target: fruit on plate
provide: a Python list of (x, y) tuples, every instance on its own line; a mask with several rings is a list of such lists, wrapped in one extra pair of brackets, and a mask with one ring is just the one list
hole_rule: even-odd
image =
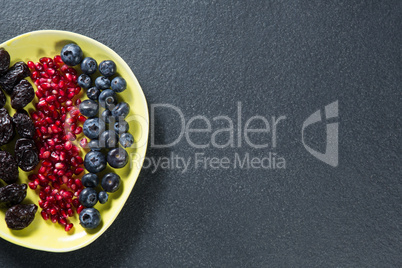
[(20, 168), (25, 171), (30, 171), (32, 170), (38, 165), (39, 161), (38, 151), (34, 141), (31, 139), (25, 138), (21, 138), (16, 141), (15, 146), (15, 155), (17, 163)]
[(113, 76), (116, 72), (116, 65), (113, 61), (109, 60), (103, 60), (99, 65), (99, 71), (103, 76), (108, 77)]
[(84, 164), (85, 167), (89, 172), (94, 173), (98, 173), (102, 171), (106, 168), (106, 158), (104, 154), (99, 151), (90, 151), (85, 155)]
[(0, 178), (5, 182), (8, 184), (15, 183), (18, 179), (19, 172), (17, 163), (13, 155), (10, 153), (6, 151), (0, 151)]
[(121, 182), (120, 176), (115, 173), (107, 173), (102, 179), (101, 185), (104, 190), (111, 193), (115, 192), (119, 189), (120, 185), (120, 180)]
[(89, 229), (93, 229), (97, 227), (100, 223), (101, 222), (101, 218), (100, 214), (98, 210), (94, 208), (86, 208), (82, 210), (79, 216), (80, 223), (83, 228)]
[(1, 108), (0, 111), (0, 145), (4, 145), (10, 142), (13, 138), (15, 134), (14, 127), (11, 116), (10, 116), (8, 112), (5, 108)]
[(26, 196), (27, 192), (27, 184), (18, 184), (14, 183), (0, 188), (0, 203), (4, 204), (9, 207), (18, 204), (22, 202)]
[(97, 68), (97, 64), (96, 60), (90, 57), (87, 57), (83, 59), (80, 66), (83, 73), (89, 75), (90, 75), (96, 72)]
[(96, 190), (93, 188), (84, 188), (81, 192), (79, 196), (79, 200), (82, 205), (88, 208), (91, 207), (93, 207), (98, 201), (98, 196)]
[(0, 86), (7, 94), (12, 95), (13, 91), (15, 85), (21, 81), (23, 79), (30, 75), (30, 72), (28, 66), (23, 62), (17, 62), (2, 76), (0, 78)]
[(62, 61), (66, 64), (70, 66), (74, 66), (80, 64), (82, 60), (83, 56), (83, 53), (81, 49), (78, 45), (71, 43), (66, 45), (62, 48), (60, 56), (61, 56)]
[(127, 151), (122, 148), (116, 148), (109, 151), (107, 157), (107, 161), (110, 166), (116, 168), (121, 168), (125, 166), (128, 162), (128, 156), (129, 158)]
[(14, 123), (15, 127), (16, 130), (19, 136), (23, 138), (34, 138), (35, 132), (35, 127), (33, 122), (26, 111), (22, 109), (20, 109), (14, 114), (12, 119)]
[(35, 204), (17, 204), (7, 210), (5, 217), (5, 220), (7, 224), (8, 228), (15, 230), (20, 230), (25, 228), (31, 224), (35, 217), (35, 214), (38, 208)]

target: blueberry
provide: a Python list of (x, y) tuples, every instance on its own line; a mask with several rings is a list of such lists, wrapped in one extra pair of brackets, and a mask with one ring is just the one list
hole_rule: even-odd
[(112, 110), (117, 102), (116, 94), (113, 90), (107, 89), (103, 91), (102, 91), (98, 99), (101, 106), (110, 110)]
[(86, 208), (82, 210), (79, 216), (80, 223), (83, 228), (89, 229), (93, 229), (97, 227), (100, 224), (101, 218), (100, 214), (98, 210), (94, 208)]
[(105, 125), (103, 121), (98, 118), (90, 118), (86, 120), (83, 125), (83, 131), (84, 135), (91, 139), (95, 139), (99, 137), (100, 133), (101, 133), (104, 131)]
[(127, 84), (125, 79), (121, 77), (115, 77), (111, 82), (111, 89), (114, 91), (118, 93), (124, 91), (126, 88)]
[(97, 69), (97, 64), (96, 60), (90, 57), (86, 57), (86, 59), (85, 57), (81, 63), (81, 68), (82, 72), (88, 75), (94, 74)]
[(96, 174), (92, 173), (88, 173), (84, 175), (81, 180), (83, 185), (86, 187), (95, 188), (98, 184), (99, 183), (98, 176)]
[(95, 85), (98, 89), (102, 90), (110, 88), (111, 83), (109, 79), (107, 77), (103, 76), (100, 76), (95, 79)]
[(131, 147), (133, 145), (134, 141), (134, 140), (133, 136), (129, 133), (124, 133), (120, 135), (119, 141), (122, 147), (123, 146), (124, 148)]
[(96, 101), (92, 100), (85, 100), (79, 104), (79, 109), (81, 113), (81, 114), (87, 117), (93, 117), (97, 115), (98, 115), (99, 107), (98, 103)]
[(87, 97), (92, 100), (97, 101), (100, 94), (101, 93), (100, 90), (95, 87), (92, 87), (87, 90)]
[(100, 191), (98, 195), (98, 199), (101, 204), (103, 204), (107, 202), (108, 200), (108, 193), (105, 191)]
[(117, 120), (119, 121), (115, 122), (114, 127), (114, 131), (115, 129), (116, 133), (121, 134), (127, 132), (129, 129), (129, 124), (124, 120)]
[(121, 102), (116, 105), (112, 111), (112, 116), (116, 118), (123, 118), (123, 119), (128, 115), (130, 107), (128, 103), (125, 102)]
[(81, 192), (79, 196), (79, 200), (81, 204), (85, 207), (92, 207), (97, 203), (98, 199), (96, 190), (93, 188), (84, 188)]
[(114, 62), (110, 60), (103, 60), (99, 65), (99, 72), (103, 75), (107, 77), (112, 76), (116, 73), (116, 66)]
[(84, 162), (84, 166), (87, 170), (89, 172), (94, 173), (98, 173), (105, 169), (106, 167), (106, 158), (104, 154), (103, 154), (99, 151), (89, 151), (85, 156)]
[(118, 137), (114, 130), (107, 130), (103, 132), (102, 132), (99, 137), (99, 147), (104, 148), (113, 148), (117, 146), (118, 142)]
[(128, 162), (128, 153), (122, 148), (116, 148), (109, 151), (107, 157), (107, 161), (111, 167), (116, 168), (121, 168), (125, 166)]
[(77, 84), (81, 87), (85, 89), (88, 89), (91, 85), (92, 81), (90, 77), (89, 76), (85, 74), (81, 74), (78, 78), (77, 80)]
[(120, 176), (115, 173), (107, 173), (102, 179), (102, 180), (101, 184), (103, 189), (107, 192), (108, 192), (112, 193), (117, 191), (119, 189), (120, 185)]
[(94, 151), (98, 151), (102, 149), (99, 146), (99, 141), (96, 139), (92, 139), (88, 144), (89, 148)]
[(112, 122), (113, 124), (114, 120), (115, 122), (114, 117), (112, 117), (111, 111), (106, 109), (106, 110), (103, 111), (101, 115), (102, 120), (106, 123), (108, 124)]
[(78, 45), (72, 43), (64, 46), (62, 50), (60, 55), (62, 60), (65, 64), (70, 66), (74, 66), (78, 64), (82, 61), (83, 55), (83, 53), (81, 49)]

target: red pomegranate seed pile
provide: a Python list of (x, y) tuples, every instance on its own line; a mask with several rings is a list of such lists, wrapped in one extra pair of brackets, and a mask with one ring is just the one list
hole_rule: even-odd
[(64, 64), (58, 54), (54, 59), (46, 57), (42, 58), (36, 63), (28, 60), (27, 64), (31, 71), (31, 78), (37, 88), (36, 95), (39, 101), (35, 104), (36, 110), (31, 114), (36, 130), (35, 138), (39, 151), (39, 156), (42, 161), (37, 174), (30, 174), (28, 186), (32, 189), (39, 189), (39, 199), (38, 203), (41, 209), (41, 214), (44, 220), (50, 219), (53, 223), (60, 223), (68, 232), (74, 225), (68, 222), (68, 217), (74, 216), (74, 207), (78, 214), (84, 207), (80, 204), (78, 197), (83, 187), (79, 174), (83, 173), (83, 159), (79, 154), (81, 149), (73, 143), (82, 132), (81, 125), (86, 119), (76, 107), (82, 102), (77, 98), (82, 89), (77, 85), (77, 74), (76, 70)]

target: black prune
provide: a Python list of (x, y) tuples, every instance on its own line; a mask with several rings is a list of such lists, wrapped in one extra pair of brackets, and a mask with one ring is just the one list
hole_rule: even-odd
[(0, 89), (0, 108), (3, 108), (5, 106), (6, 102), (6, 97), (3, 91)]
[(0, 203), (2, 203), (9, 207), (17, 204), (21, 203), (26, 196), (27, 192), (27, 184), (18, 184), (14, 183), (0, 188)]
[(0, 78), (0, 86), (7, 94), (12, 95), (14, 86), (21, 80), (30, 75), (30, 71), (28, 66), (23, 62), (17, 62), (2, 76)]
[(20, 168), (25, 171), (30, 171), (34, 169), (39, 162), (39, 157), (37, 148), (34, 141), (31, 139), (23, 138), (21, 138), (16, 141), (15, 146), (15, 154), (17, 163)]
[(7, 224), (8, 228), (15, 230), (20, 230), (25, 228), (31, 224), (35, 217), (35, 214), (38, 208), (35, 204), (18, 204), (8, 209), (5, 215), (5, 220)]
[(23, 79), (14, 87), (13, 92), (11, 98), (11, 106), (15, 109), (22, 109), (34, 99), (35, 94), (34, 90), (32, 86), (27, 80)]
[(10, 56), (8, 52), (2, 48), (0, 48), (0, 74), (1, 74), (5, 73), (8, 69), (10, 64)]
[(18, 179), (19, 170), (18, 169), (17, 163), (13, 155), (6, 151), (0, 151), (0, 179), (1, 179), (8, 184), (15, 183)]
[(15, 125), (16, 130), (20, 137), (25, 138), (33, 138), (35, 133), (35, 127), (33, 122), (26, 111), (24, 110), (18, 110), (13, 116), (13, 121)]
[(15, 134), (14, 127), (11, 116), (10, 116), (8, 112), (5, 108), (1, 108), (0, 111), (0, 146), (6, 144), (12, 140)]

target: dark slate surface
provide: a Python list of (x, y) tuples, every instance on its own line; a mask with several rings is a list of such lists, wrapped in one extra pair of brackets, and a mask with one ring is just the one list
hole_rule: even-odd
[[(81, 250), (64, 254), (38, 252), (0, 241), (0, 262), (2, 267), (59, 266), (79, 267), (92, 264), (108, 267), (313, 267), (398, 267), (402, 266), (401, 248), (401, 83), (402, 1), (323, 1), (192, 1), (116, 1), (112, 2), (88, 1), (84, 4), (38, 1), (23, 4), (12, 1), (3, 1), (0, 11), (0, 34), (2, 42), (25, 32), (41, 29), (56, 29), (72, 31), (92, 37), (113, 49), (129, 64), (141, 84), (149, 104), (171, 104), (181, 109), (187, 123), (193, 116), (202, 115), (211, 120), (213, 132), (224, 127), (211, 119), (224, 115), (232, 118), (237, 129), (237, 103), (241, 102), (243, 123), (256, 114), (271, 120), (272, 116), (287, 116), (278, 126), (277, 146), (273, 149), (269, 134), (250, 134), (253, 142), (269, 142), (269, 148), (254, 149), (243, 142), (242, 147), (218, 148), (194, 149), (184, 138), (176, 145), (165, 149), (149, 148), (147, 156), (157, 158), (175, 155), (193, 159), (197, 152), (209, 157), (227, 157), (233, 160), (235, 154), (262, 157), (274, 152), (286, 159), (286, 169), (207, 169), (191, 167), (184, 173), (179, 169), (143, 170), (126, 205), (113, 225), (95, 242)], [(339, 105), (339, 166), (334, 168), (316, 159), (305, 150), (301, 142), (301, 124), (313, 112), (338, 99)], [(174, 111), (158, 109), (155, 115), (155, 142), (168, 144), (180, 134), (180, 119)], [(320, 151), (325, 150), (325, 124), (317, 124), (306, 133), (308, 145)], [(192, 133), (191, 139), (199, 144), (210, 141), (211, 136), (204, 133)], [(222, 144), (227, 138), (226, 133), (219, 137)]]

